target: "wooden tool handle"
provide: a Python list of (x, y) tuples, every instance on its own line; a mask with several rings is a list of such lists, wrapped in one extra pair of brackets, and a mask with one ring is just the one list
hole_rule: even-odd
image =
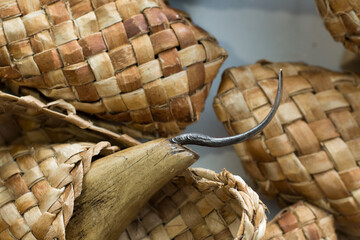
[(83, 191), (80, 197), (76, 200), (75, 205), (74, 214), (67, 227), (66, 232), (68, 240), (83, 239), (89, 240), (108, 239), (117, 239), (119, 235), (128, 225), (133, 219), (144, 204), (158, 191), (175, 176), (194, 163), (199, 157), (196, 153), (183, 146), (171, 143), (163, 138), (133, 147), (124, 150), (94, 162), (91, 167), (84, 180)]

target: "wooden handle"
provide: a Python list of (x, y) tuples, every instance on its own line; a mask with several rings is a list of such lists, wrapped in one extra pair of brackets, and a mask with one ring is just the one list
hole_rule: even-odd
[(183, 146), (171, 143), (163, 138), (133, 147), (124, 150), (94, 162), (84, 179), (83, 191), (79, 198), (75, 201), (75, 207), (73, 216), (66, 229), (67, 240), (84, 239), (88, 240), (109, 239), (117, 239), (120, 234), (130, 223), (144, 204), (158, 191), (175, 176), (193, 164), (200, 157), (196, 153)]

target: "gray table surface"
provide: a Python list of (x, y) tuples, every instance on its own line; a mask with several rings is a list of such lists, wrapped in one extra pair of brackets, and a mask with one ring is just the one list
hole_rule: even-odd
[[(340, 70), (340, 63), (345, 50), (341, 44), (334, 41), (323, 25), (322, 20), (318, 14), (313, 0), (188, 0), (170, 0), (170, 4), (174, 7), (186, 11), (191, 15), (193, 22), (208, 31), (217, 38), (219, 44), (229, 52), (229, 57), (222, 67), (214, 82), (203, 113), (200, 118), (199, 122), (187, 128), (186, 132), (196, 132), (203, 133), (213, 136), (228, 136), (222, 125), (217, 119), (212, 108), (212, 102), (218, 88), (221, 78), (221, 74), (226, 68), (254, 63), (258, 60), (265, 59), (272, 61), (303, 61), (307, 63), (322, 66), (334, 70)], [(201, 159), (193, 166), (208, 168), (218, 172), (225, 168), (231, 172), (241, 176), (249, 185), (253, 185), (243, 169), (239, 160), (231, 146), (219, 149), (214, 149), (192, 146), (191, 148), (200, 153)], [(262, 196), (261, 197), (270, 210), (269, 218), (273, 217), (280, 209), (275, 201)]]

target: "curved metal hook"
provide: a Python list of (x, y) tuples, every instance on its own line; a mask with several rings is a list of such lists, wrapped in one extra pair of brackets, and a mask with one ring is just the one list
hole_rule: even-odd
[(264, 129), (274, 116), (280, 104), (283, 82), (283, 74), (282, 69), (280, 69), (279, 76), (279, 80), (277, 94), (275, 102), (270, 112), (264, 120), (259, 124), (253, 128), (241, 134), (229, 137), (219, 138), (215, 138), (202, 134), (194, 133), (190, 133), (182, 134), (170, 139), (170, 142), (182, 145), (190, 144), (211, 147), (221, 147), (230, 145), (238, 143), (243, 141), (255, 135)]

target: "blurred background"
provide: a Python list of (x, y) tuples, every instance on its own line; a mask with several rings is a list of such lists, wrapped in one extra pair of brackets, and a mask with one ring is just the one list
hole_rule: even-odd
[[(213, 83), (204, 111), (200, 118), (199, 122), (188, 127), (186, 132), (193, 132), (204, 133), (212, 136), (221, 137), (228, 135), (220, 122), (216, 118), (212, 105), (213, 99), (220, 83), (222, 73), (226, 68), (243, 65), (252, 64), (261, 59), (272, 61), (301, 61), (314, 65), (318, 65), (333, 70), (339, 70), (345, 51), (341, 43), (335, 42), (325, 28), (316, 8), (314, 0), (226, 0), (222, 1), (216, 0), (169, 0), (171, 6), (187, 12), (191, 15), (193, 22), (206, 30), (216, 37), (220, 45), (228, 51), (229, 56)], [(254, 187), (253, 183), (243, 170), (240, 161), (232, 147), (219, 148), (215, 149), (191, 146), (201, 157), (194, 167), (202, 167), (211, 169), (218, 172), (225, 168), (234, 174), (240, 175), (250, 186)], [(269, 199), (261, 195), (261, 198), (270, 210), (269, 218), (271, 219), (280, 209), (275, 200)]]

